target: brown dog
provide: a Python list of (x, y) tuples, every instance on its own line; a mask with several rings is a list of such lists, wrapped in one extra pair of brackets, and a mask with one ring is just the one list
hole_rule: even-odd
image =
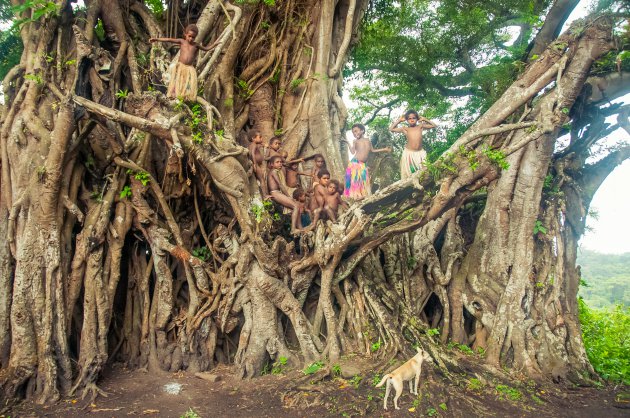
[[(417, 395), (418, 393), (418, 385), (421, 372), (422, 364), (425, 360), (432, 360), (429, 355), (418, 347), (417, 350), (417, 354), (401, 366), (392, 372), (384, 376), (380, 383), (375, 386), (380, 387), (387, 381), (386, 392), (384, 399), (384, 409), (387, 410), (387, 402), (390, 390), (390, 386), (393, 386), (396, 392), (394, 399), (395, 409), (400, 409), (397, 404), (398, 399), (402, 393), (403, 389), (403, 385), (405, 381), (410, 381), (410, 393)], [(415, 388), (412, 380), (415, 376)]]

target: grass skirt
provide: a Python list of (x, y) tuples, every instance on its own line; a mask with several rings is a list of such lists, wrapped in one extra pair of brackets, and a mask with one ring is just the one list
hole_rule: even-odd
[(197, 95), (197, 75), (195, 67), (190, 65), (186, 65), (178, 61), (170, 70), (170, 81), (168, 87), (167, 96), (170, 98), (181, 98), (188, 101), (196, 101)]
[(402, 154), (400, 166), (401, 170), (401, 179), (404, 179), (410, 176), (414, 173), (421, 170), (427, 155), (424, 149), (417, 151), (413, 151), (405, 148)]

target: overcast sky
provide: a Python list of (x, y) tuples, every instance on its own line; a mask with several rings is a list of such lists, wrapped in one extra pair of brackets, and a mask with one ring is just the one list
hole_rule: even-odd
[[(591, 215), (587, 219), (587, 226), (591, 231), (586, 233), (580, 241), (580, 247), (604, 253), (619, 253), (630, 252), (630, 160), (626, 160), (610, 174), (596, 193), (591, 203), (591, 212), (597, 213), (597, 219)], [(573, 20), (586, 15), (589, 5), (594, 2), (587, 0), (582, 0), (568, 19), (567, 24)], [(630, 142), (630, 136), (623, 129), (619, 129), (603, 141), (609, 143)], [(630, 101), (630, 95), (626, 95), (622, 100), (626, 102)]]

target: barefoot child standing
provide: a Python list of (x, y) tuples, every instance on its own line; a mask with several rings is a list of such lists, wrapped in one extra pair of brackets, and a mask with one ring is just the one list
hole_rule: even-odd
[(194, 65), (198, 49), (209, 51), (217, 45), (218, 41), (212, 45), (207, 47), (196, 43), (194, 40), (198, 33), (197, 25), (191, 24), (185, 28), (184, 36), (182, 39), (168, 38), (151, 38), (149, 42), (166, 42), (180, 44), (180, 53), (178, 62), (170, 68), (170, 79), (167, 94), (168, 98), (180, 98), (190, 101), (196, 101), (197, 93), (197, 73)]
[(391, 148), (374, 149), (370, 140), (364, 137), (365, 131), (365, 126), (361, 124), (353, 124), (352, 130), (355, 140), (352, 144), (348, 143), (349, 150), (354, 156), (347, 166), (345, 178), (345, 185), (344, 196), (354, 199), (360, 200), (371, 194), (371, 187), (368, 169), (366, 163), (370, 153), (391, 152)]
[[(437, 125), (424, 117), (420, 117), (415, 110), (409, 110), (389, 127), (389, 131), (393, 132), (404, 133), (407, 139), (407, 143), (403, 151), (401, 161), (401, 179), (405, 179), (421, 169), (426, 157), (426, 152), (423, 148), (422, 144), (423, 136), (423, 130), (435, 128)], [(408, 126), (400, 128), (396, 127), (406, 119)]]

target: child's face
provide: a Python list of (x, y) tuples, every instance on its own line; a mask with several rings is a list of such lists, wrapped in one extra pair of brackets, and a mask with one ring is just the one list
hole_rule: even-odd
[(290, 169), (296, 171), (298, 168), (298, 163), (291, 163), (289, 166)]
[(280, 148), (280, 141), (276, 140), (275, 140), (270, 143), (270, 148), (276, 151)]
[(317, 167), (322, 167), (324, 163), (324, 159), (320, 157), (315, 159), (315, 163)]
[(329, 183), (330, 179), (330, 176), (326, 174), (322, 176), (321, 176), (319, 180), (319, 182), (322, 186), (327, 187)]
[(281, 168), (283, 163), (281, 158), (276, 158), (272, 164), (272, 167), (275, 169), (279, 169)]
[(301, 203), (305, 203), (306, 199), (306, 195), (303, 193), (299, 195), (297, 200)]
[(263, 140), (262, 136), (259, 133), (252, 138), (252, 142), (256, 143), (257, 144), (262, 144)]
[(193, 31), (189, 31), (185, 33), (184, 38), (187, 41), (191, 43), (194, 41), (195, 37), (195, 33)]
[(353, 127), (352, 130), (353, 136), (357, 139), (358, 139), (362, 138), (365, 132), (365, 131), (361, 129), (358, 127)]
[(410, 126), (414, 126), (417, 124), (418, 118), (416, 115), (412, 114), (406, 118), (406, 119), (409, 125)]
[(335, 194), (337, 191), (336, 185), (333, 183), (329, 183), (327, 187), (328, 193), (331, 195)]

